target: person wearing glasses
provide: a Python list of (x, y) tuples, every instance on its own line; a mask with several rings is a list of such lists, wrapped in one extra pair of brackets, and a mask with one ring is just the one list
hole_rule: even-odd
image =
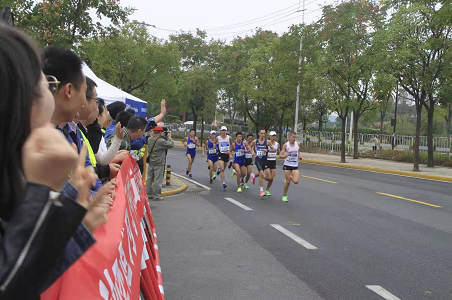
[[(58, 89), (59, 80), (54, 75), (45, 77), (41, 70), (40, 56), (34, 43), (27, 37), (15, 29), (0, 25), (0, 113), (3, 117), (0, 120), (2, 132), (0, 139), (1, 154), (0, 163), (0, 299), (37, 299), (41, 293), (61, 275), (63, 271), (96, 241), (81, 222), (87, 217), (89, 188), (96, 177), (92, 169), (85, 167), (86, 148), (82, 149), (80, 155), (50, 123), (55, 106), (53, 95)], [(68, 260), (66, 255), (71, 243), (78, 246), (78, 251), (71, 251), (72, 258)], [(90, 230), (97, 229), (86, 223)], [(68, 182), (68, 173), (72, 175)]]

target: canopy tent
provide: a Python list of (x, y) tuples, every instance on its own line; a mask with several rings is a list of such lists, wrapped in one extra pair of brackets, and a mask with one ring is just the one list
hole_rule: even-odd
[(104, 81), (95, 75), (93, 71), (83, 62), (83, 70), (84, 74), (93, 80), (97, 85), (97, 91), (98, 97), (104, 99), (107, 105), (113, 102), (118, 101), (124, 102), (126, 104), (127, 108), (131, 108), (135, 110), (136, 114), (145, 117), (147, 116), (147, 102), (140, 99), (132, 95), (127, 93), (112, 85)]

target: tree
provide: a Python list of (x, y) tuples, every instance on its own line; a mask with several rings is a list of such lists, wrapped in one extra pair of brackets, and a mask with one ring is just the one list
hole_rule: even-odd
[[(42, 1), (32, 0), (4, 0), (5, 4), (11, 6), (15, 15), (18, 27), (34, 37), (42, 47), (51, 44), (71, 48), (79, 46), (83, 39), (94, 36), (101, 35), (126, 22), (128, 16), (134, 12), (134, 9), (127, 7), (125, 8), (120, 6), (120, 1), (98, 0), (46, 0)], [(94, 22), (90, 15), (89, 11), (94, 11), (98, 18), (106, 18), (113, 24), (108, 29), (99, 22)]]
[(137, 22), (127, 24), (118, 31), (110, 34), (108, 36), (88, 39), (81, 47), (81, 54), (87, 63), (98, 76), (115, 86), (128, 93), (131, 93), (138, 97), (158, 103), (162, 98), (169, 99), (169, 104), (175, 104), (170, 100), (175, 97), (177, 90), (177, 76), (180, 71), (179, 66), (180, 57), (177, 47), (170, 43), (161, 41), (150, 36), (145, 28), (144, 28)]
[(419, 171), (419, 138), (421, 127), (422, 108), (426, 108), (428, 119), (428, 167), (433, 167), (433, 125), (435, 104), (437, 103), (437, 93), (439, 78), (444, 67), (444, 57), (450, 49), (451, 37), (451, 21), (452, 4), (446, 1), (421, 0), (423, 1), (393, 1), (392, 4), (397, 6), (398, 10), (393, 14), (384, 31), (379, 36), (382, 42), (388, 46), (384, 53), (387, 65), (395, 77), (399, 79), (400, 86), (413, 97), (415, 102), (417, 118), (416, 123), (416, 137), (414, 151), (414, 171)]

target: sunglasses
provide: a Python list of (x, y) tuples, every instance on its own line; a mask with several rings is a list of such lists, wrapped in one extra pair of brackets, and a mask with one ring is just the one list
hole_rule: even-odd
[(50, 90), (53, 96), (55, 96), (55, 95), (58, 90), (58, 86), (59, 88), (60, 81), (57, 80), (56, 77), (50, 75), (46, 76), (46, 78), (49, 86), (49, 90)]

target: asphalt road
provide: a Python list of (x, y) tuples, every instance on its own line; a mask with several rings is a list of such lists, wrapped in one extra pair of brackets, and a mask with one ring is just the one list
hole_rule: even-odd
[[(213, 185), (209, 184), (206, 161), (198, 152), (193, 171), (193, 180), (210, 187), (210, 192), (199, 195), (182, 195), (151, 203), (159, 234), (166, 299), (315, 299), (338, 300), (397, 299), (410, 300), (425, 299), (452, 300), (452, 203), (450, 195), (452, 184), (408, 177), (300, 163), (300, 184), (290, 186), (288, 203), (282, 202), (283, 182), (282, 161), (278, 161), (277, 176), (271, 190), (272, 196), (260, 199), (258, 183), (242, 193), (237, 193), (236, 181), (230, 177), (231, 170), (226, 171), (227, 190), (223, 190), (219, 177)], [(168, 162), (176, 174), (184, 174), (187, 163), (184, 148), (169, 151)]]

